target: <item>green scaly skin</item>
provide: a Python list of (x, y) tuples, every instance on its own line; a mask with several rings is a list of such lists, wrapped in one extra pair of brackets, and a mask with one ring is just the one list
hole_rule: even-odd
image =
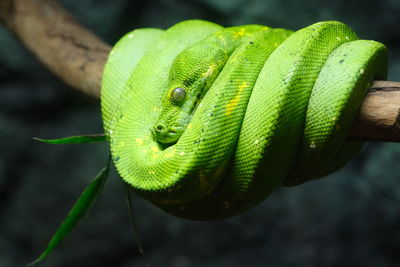
[[(191, 20), (179, 23), (165, 31), (154, 29), (139, 29), (128, 34), (120, 40), (111, 52), (104, 71), (102, 90), (102, 110), (105, 133), (110, 143), (114, 163), (122, 178), (134, 188), (136, 192), (167, 212), (185, 218), (197, 220), (221, 219), (242, 213), (259, 203), (281, 185), (295, 185), (327, 175), (347, 163), (359, 150), (362, 144), (345, 140), (368, 87), (374, 79), (385, 79), (387, 66), (386, 46), (374, 41), (358, 40), (356, 34), (347, 26), (339, 22), (331, 21), (317, 23), (296, 32), (253, 25), (225, 28), (207, 21)], [(177, 100), (173, 97), (176, 88), (185, 93)]]

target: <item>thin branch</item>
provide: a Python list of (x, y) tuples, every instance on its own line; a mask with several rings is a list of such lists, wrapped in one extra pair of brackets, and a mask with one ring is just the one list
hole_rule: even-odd
[(100, 93), (100, 84), (103, 68), (111, 47), (103, 42), (97, 37), (74, 20), (74, 18), (55, 1), (51, 0), (0, 0), (0, 19), (24, 44), (47, 68), (68, 85), (94, 97), (99, 97)]
[[(55, 0), (0, 0), (0, 19), (25, 45), (52, 72), (67, 84), (89, 95), (99, 98), (100, 94), (100, 83), (103, 69), (110, 47), (93, 34), (78, 23)], [(363, 103), (358, 117), (349, 135), (350, 139), (400, 142), (400, 83), (394, 82), (375, 81)]]
[(349, 136), (357, 139), (371, 141), (377, 141), (400, 142), (400, 82), (380, 81), (375, 81), (369, 90), (369, 91), (362, 104), (357, 120), (354, 124)]

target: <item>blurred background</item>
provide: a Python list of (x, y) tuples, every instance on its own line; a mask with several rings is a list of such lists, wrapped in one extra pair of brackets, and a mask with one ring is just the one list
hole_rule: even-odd
[[(238, 217), (218, 222), (194, 222), (176, 218), (163, 212), (140, 198), (134, 197), (134, 206), (142, 243), (153, 266), (378, 266), (400, 266), (400, 144), (375, 142), (367, 144), (361, 154), (345, 168), (329, 177), (292, 188), (282, 188), (256, 208)], [(0, 266), (9, 267), (22, 266), (39, 255), (82, 191), (104, 165), (107, 159), (108, 148), (107, 144), (62, 145), (56, 146), (34, 142), (31, 137), (53, 138), (77, 134), (102, 132), (102, 126), (99, 102), (66, 87), (48, 72), (4, 27), (0, 27)], [(389, 79), (400, 81), (400, 2), (395, 0), (368, 1), (344, 0), (329, 1), (231, 0), (135, 0), (63, 0), (63, 4), (78, 20), (110, 44), (114, 43), (125, 33), (135, 28), (146, 27), (166, 28), (182, 20), (196, 18), (210, 20), (226, 26), (253, 23), (296, 30), (322, 20), (339, 20), (348, 24), (364, 39), (374, 39), (388, 45), (390, 60)], [(139, 254), (132, 233), (124, 197), (122, 184), (114, 169), (90, 217), (84, 220), (40, 266), (145, 266), (143, 259)]]

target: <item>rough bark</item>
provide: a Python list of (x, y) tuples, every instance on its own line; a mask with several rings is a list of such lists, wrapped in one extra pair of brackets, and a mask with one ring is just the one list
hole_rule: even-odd
[(51, 0), (0, 0), (0, 19), (22, 42), (47, 68), (68, 85), (94, 97), (99, 97), (99, 91), (103, 68), (111, 47), (103, 42), (97, 37), (74, 20), (74, 18), (55, 1)]
[(400, 142), (400, 82), (380, 81), (375, 81), (369, 90), (369, 91), (363, 102), (356, 121), (349, 135), (350, 137), (363, 140), (376, 141)]

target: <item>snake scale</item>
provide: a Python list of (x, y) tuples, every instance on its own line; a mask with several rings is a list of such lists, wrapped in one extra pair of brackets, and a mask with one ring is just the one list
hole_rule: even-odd
[(319, 22), (295, 32), (258, 25), (249, 25), (224, 28), (211, 22), (200, 20), (187, 20), (164, 30), (149, 28), (135, 30), (125, 35), (112, 49), (105, 67), (101, 92), (102, 112), (105, 133), (110, 144), (113, 161), (121, 177), (140, 195), (167, 212), (180, 217), (196, 220), (222, 219), (242, 213), (259, 203), (282, 185), (292, 186), (327, 175), (342, 167), (360, 150), (363, 143), (345, 140), (368, 88), (373, 80), (386, 79), (387, 65), (386, 46), (374, 41), (360, 40), (348, 26), (336, 21)]

